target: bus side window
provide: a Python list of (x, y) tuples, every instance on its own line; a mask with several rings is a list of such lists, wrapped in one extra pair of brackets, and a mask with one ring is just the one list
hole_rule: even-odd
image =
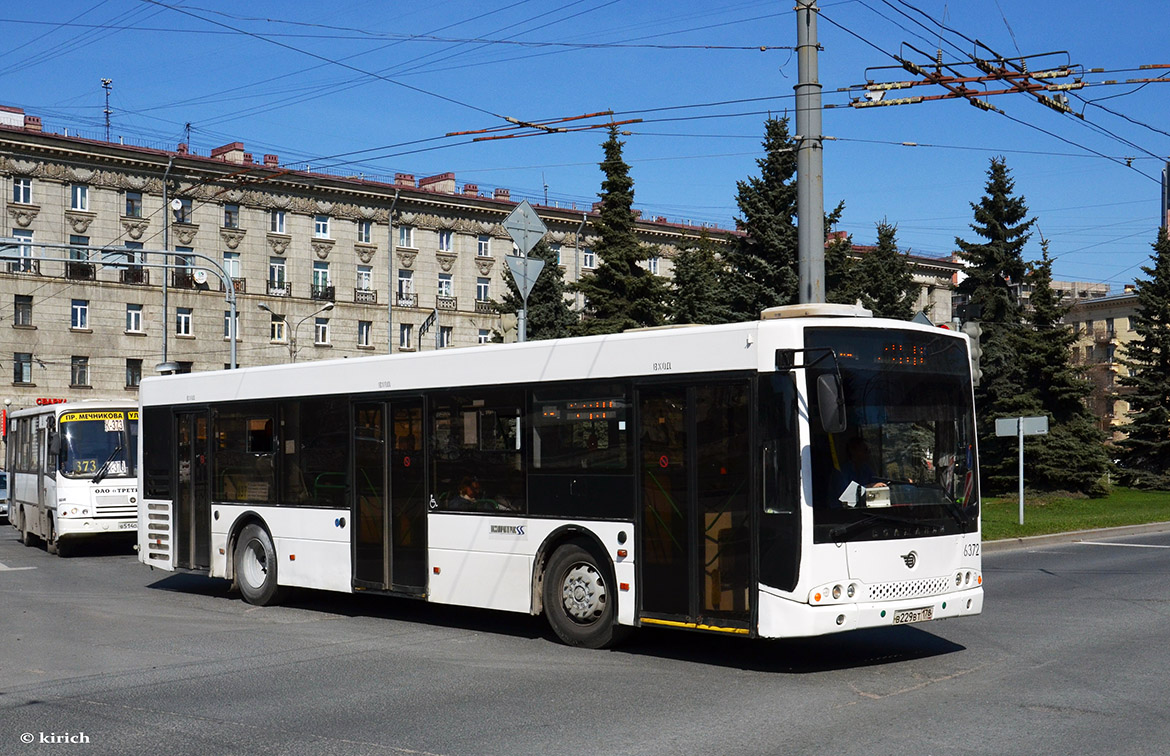
[(766, 513), (791, 513), (796, 511), (799, 501), (800, 468), (795, 383), (791, 373), (775, 373), (761, 376), (759, 386), (759, 404), (762, 451), (763, 506)]

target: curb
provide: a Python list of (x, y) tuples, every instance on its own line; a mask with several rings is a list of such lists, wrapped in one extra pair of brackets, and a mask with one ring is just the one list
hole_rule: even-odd
[(1164, 532), (1170, 531), (1170, 522), (1157, 522), (1140, 525), (1073, 531), (1061, 533), (987, 541), (982, 544), (982, 552), (989, 553), (1017, 550), (1066, 543), (1072, 543), (1104, 537), (1111, 537)]

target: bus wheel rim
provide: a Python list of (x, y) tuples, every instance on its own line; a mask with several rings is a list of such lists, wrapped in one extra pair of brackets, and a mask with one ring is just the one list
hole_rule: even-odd
[(241, 572), (245, 580), (250, 586), (259, 587), (263, 585), (267, 577), (266, 556), (263, 548), (256, 540), (247, 544), (243, 556)]
[(607, 597), (607, 591), (601, 575), (593, 566), (585, 563), (577, 563), (568, 570), (563, 581), (562, 592), (563, 605), (568, 616), (576, 622), (583, 624), (587, 624), (597, 621), (604, 613)]

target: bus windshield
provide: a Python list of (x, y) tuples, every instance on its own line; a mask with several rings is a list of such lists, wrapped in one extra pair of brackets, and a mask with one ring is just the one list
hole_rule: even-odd
[(64, 476), (82, 478), (132, 477), (137, 474), (136, 465), (138, 426), (138, 411), (102, 410), (64, 413), (59, 419), (60, 447), (58, 454), (58, 469)]
[[(877, 540), (971, 532), (976, 530), (979, 504), (975, 430), (969, 362), (964, 341), (946, 333), (848, 328), (810, 328), (806, 334), (807, 363), (817, 363), (808, 372), (815, 542)], [(840, 433), (827, 433), (821, 425), (816, 387), (819, 376), (835, 372), (839, 366), (847, 427)]]

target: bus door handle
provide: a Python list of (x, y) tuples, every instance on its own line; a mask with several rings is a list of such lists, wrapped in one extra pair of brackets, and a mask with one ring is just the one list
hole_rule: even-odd
[(570, 487), (569, 491), (571, 497), (575, 495), (575, 486), (577, 482), (575, 478), (570, 480)]

